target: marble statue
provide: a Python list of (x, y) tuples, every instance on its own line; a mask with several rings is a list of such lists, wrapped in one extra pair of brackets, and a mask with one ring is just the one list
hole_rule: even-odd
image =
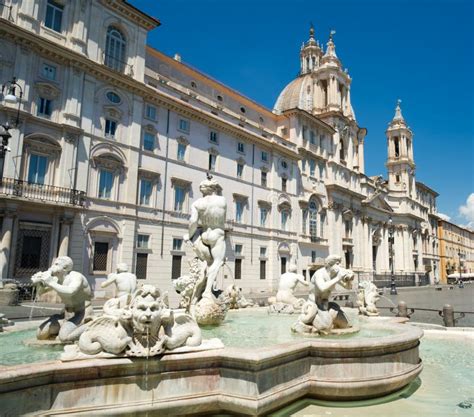
[(176, 314), (169, 308), (167, 294), (162, 295), (158, 289), (151, 285), (144, 285), (134, 292), (127, 305), (122, 306), (117, 302), (115, 312), (111, 306), (102, 316), (96, 318), (88, 324), (86, 330), (81, 334), (77, 347), (65, 349), (68, 357), (80, 354), (102, 356), (106, 354), (135, 357), (154, 356), (183, 346), (194, 347), (201, 345), (202, 340), (201, 331), (195, 320), (187, 313)]
[(40, 325), (37, 331), (37, 338), (40, 340), (50, 340), (58, 338), (63, 343), (76, 341), (84, 330), (84, 324), (92, 319), (93, 312), (91, 304), (92, 292), (90, 285), (85, 277), (80, 273), (73, 270), (73, 263), (72, 259), (66, 256), (61, 256), (56, 259), (51, 267), (47, 271), (35, 273), (31, 278), (32, 282), (36, 285), (38, 295), (51, 290), (56, 291), (65, 306), (64, 314), (53, 314), (50, 318)]
[(135, 274), (128, 272), (128, 265), (125, 263), (118, 263), (117, 266), (117, 273), (113, 273), (109, 274), (106, 281), (101, 284), (101, 288), (105, 288), (114, 283), (116, 287), (116, 293), (115, 297), (120, 299), (121, 304), (126, 305), (129, 298), (135, 291), (137, 287), (137, 278)]
[(205, 267), (203, 261), (196, 257), (189, 262), (189, 274), (181, 276), (174, 280), (173, 281), (173, 285), (175, 290), (181, 297), (179, 305), (180, 308), (184, 308), (188, 313), (191, 305), (191, 300), (193, 295), (196, 282), (204, 280)]
[(294, 291), (298, 284), (301, 284), (307, 287), (309, 286), (309, 282), (305, 281), (304, 276), (297, 273), (297, 267), (296, 262), (290, 262), (288, 269), (288, 271), (281, 275), (278, 290), (276, 296), (268, 299), (270, 305), (269, 310), (270, 313), (286, 313), (291, 314), (296, 311), (300, 311), (306, 299), (294, 297)]
[(369, 316), (378, 316), (379, 312), (376, 306), (376, 302), (380, 299), (376, 285), (372, 282), (368, 281), (363, 281), (359, 283), (359, 290), (357, 298), (357, 303), (359, 310), (359, 314)]
[(302, 312), (297, 321), (292, 327), (292, 331), (297, 333), (316, 334), (329, 334), (335, 329), (345, 329), (350, 327), (349, 320), (337, 303), (329, 301), (330, 296), (337, 284), (341, 285), (344, 289), (351, 289), (354, 277), (353, 271), (340, 267), (341, 257), (336, 255), (329, 255), (325, 261), (325, 267), (318, 270), (312, 276), (311, 281), (314, 286), (314, 290), (310, 295), (308, 301), (302, 306)]
[(207, 179), (200, 183), (200, 190), (203, 195), (192, 204), (188, 233), (183, 236), (184, 241), (191, 243), (198, 259), (204, 262), (204, 272), (200, 274), (194, 286), (190, 304), (190, 312), (200, 324), (218, 324), (224, 319), (227, 308), (214, 294), (218, 271), (224, 263), (226, 247), (225, 236), (226, 200), (220, 195), (221, 187), (208, 173)]
[(234, 284), (230, 284), (224, 291), (223, 296), (230, 309), (239, 309), (249, 307), (256, 305), (252, 301), (248, 300), (243, 296), (241, 288), (239, 288)]

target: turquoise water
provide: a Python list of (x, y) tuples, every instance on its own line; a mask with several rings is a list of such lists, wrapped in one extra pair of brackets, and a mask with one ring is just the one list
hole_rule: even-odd
[[(230, 311), (224, 323), (216, 327), (202, 328), (203, 338), (208, 339), (217, 337), (221, 339), (225, 346), (244, 348), (266, 347), (287, 342), (307, 340), (305, 336), (293, 334), (290, 330), (291, 326), (297, 319), (297, 315), (269, 315), (265, 309), (253, 310)], [(62, 350), (62, 346), (46, 346), (42, 347), (32, 346), (27, 346), (22, 342), (35, 338), (35, 329), (16, 332), (0, 334), (0, 365), (14, 365), (45, 361), (58, 359)], [(362, 329), (357, 333), (338, 336), (325, 336), (324, 339), (336, 339), (340, 341), (365, 338), (372, 338), (389, 335), (392, 331), (381, 328), (367, 328), (362, 325)], [(351, 322), (360, 325), (358, 316), (350, 316)]]
[(34, 339), (36, 338), (36, 330), (27, 330), (23, 331), (0, 333), (0, 365), (16, 365), (37, 362), (41, 362), (58, 359), (64, 347), (59, 345), (54, 346), (36, 347), (28, 346), (24, 344), (24, 341)]
[[(290, 329), (297, 319), (298, 315), (270, 315), (263, 309), (258, 310), (252, 310), (230, 311), (227, 315), (225, 322), (219, 326), (202, 328), (203, 338), (207, 339), (216, 337), (222, 340), (225, 346), (246, 348), (265, 347), (295, 341), (307, 340), (307, 337), (301, 335), (293, 334)], [(337, 336), (326, 336), (322, 339), (353, 340), (351, 339), (371, 338), (390, 335), (392, 331), (381, 328), (369, 328), (362, 326), (361, 330), (357, 333)], [(360, 325), (358, 316), (349, 316), (351, 322)]]
[[(424, 369), (418, 378), (407, 387), (391, 395), (373, 400), (346, 402), (333, 402), (308, 399), (300, 400), (271, 415), (277, 417), (295, 416), (332, 417), (405, 417), (419, 416), (436, 417), (465, 416), (474, 416), (474, 363), (472, 359), (474, 355), (474, 341), (464, 338), (452, 337), (446, 339), (428, 334), (421, 340), (420, 355), (424, 363)], [(470, 403), (472, 408), (462, 408), (457, 405), (462, 402)]]

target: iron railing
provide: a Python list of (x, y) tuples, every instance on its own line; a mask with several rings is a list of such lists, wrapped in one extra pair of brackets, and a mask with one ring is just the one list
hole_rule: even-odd
[(58, 204), (68, 204), (76, 206), (84, 206), (85, 202), (85, 192), (73, 189), (54, 186), (42, 184), (30, 183), (26, 181), (4, 177), (0, 179), (0, 194), (37, 201), (46, 202), (50, 202)]

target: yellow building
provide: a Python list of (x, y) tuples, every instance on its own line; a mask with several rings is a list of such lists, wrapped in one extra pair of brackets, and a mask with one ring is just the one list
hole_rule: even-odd
[(456, 273), (466, 274), (466, 279), (470, 273), (472, 277), (474, 273), (474, 231), (454, 224), (442, 219), (438, 219), (438, 231), (440, 263), (440, 282), (446, 284), (448, 275)]

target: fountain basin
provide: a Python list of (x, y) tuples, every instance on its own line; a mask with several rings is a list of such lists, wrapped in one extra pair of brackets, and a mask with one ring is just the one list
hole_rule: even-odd
[(263, 415), (303, 397), (311, 397), (328, 400), (344, 401), (378, 397), (396, 391), (411, 382), (423, 369), (418, 353), (419, 341), (424, 333), (420, 328), (384, 321), (378, 324), (375, 318), (373, 328), (381, 327), (391, 334), (374, 338), (337, 340), (332, 338), (301, 339), (277, 345), (251, 349), (228, 347), (218, 350), (166, 355), (159, 359), (94, 359), (63, 363), (59, 361), (0, 368), (0, 400), (6, 415), (56, 415), (66, 413), (89, 415), (94, 412), (104, 415), (137, 415), (152, 411), (165, 415), (211, 412), (230, 412), (251, 415)]

